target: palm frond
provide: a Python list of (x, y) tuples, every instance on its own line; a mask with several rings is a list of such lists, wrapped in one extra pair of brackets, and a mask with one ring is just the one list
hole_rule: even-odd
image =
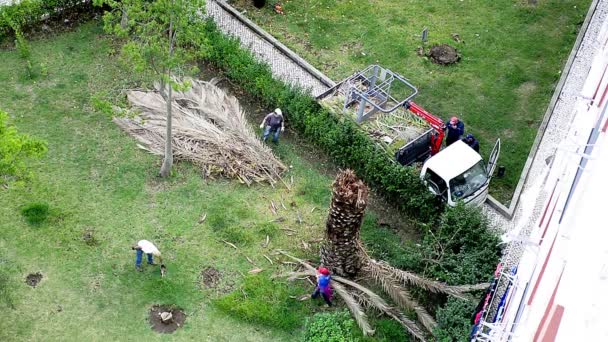
[(349, 309), (352, 315), (364, 334), (364, 336), (369, 336), (374, 334), (375, 330), (370, 327), (367, 316), (355, 298), (349, 294), (347, 290), (340, 283), (334, 282), (332, 286), (336, 293), (342, 298)]
[(367, 268), (373, 280), (377, 282), (389, 296), (399, 307), (404, 308), (413, 309), (415, 312), (420, 323), (431, 333), (432, 333), (437, 324), (433, 317), (428, 313), (426, 309), (416, 302), (405, 288), (395, 281), (391, 274), (387, 272), (376, 264), (370, 263)]
[[(333, 286), (338, 282), (351, 287), (359, 291), (358, 294), (352, 294), (359, 302), (365, 303), (365, 306), (377, 309), (381, 313), (385, 314), (399, 322), (412, 336), (420, 340), (424, 341), (424, 333), (415, 323), (406, 317), (400, 312), (388, 304), (385, 300), (369, 289), (357, 283), (339, 276), (332, 276)], [(314, 276), (315, 272), (311, 270), (300, 272), (292, 272), (282, 275), (287, 277), (291, 281), (304, 276)]]
[(469, 299), (469, 297), (465, 295), (462, 289), (467, 287), (459, 286), (452, 286), (420, 276), (414, 273), (398, 269), (383, 261), (376, 261), (370, 258), (369, 263), (380, 268), (404, 285), (416, 286), (434, 293), (443, 293), (462, 299)]
[(416, 323), (408, 318), (401, 312), (393, 307), (389, 307), (386, 311), (379, 308), (375, 306), (373, 302), (367, 297), (362, 293), (353, 293), (353, 295), (359, 302), (363, 307), (370, 308), (378, 310), (377, 311), (390, 317), (402, 325), (403, 328), (412, 336), (421, 341), (425, 341), (425, 334), (422, 329), (420, 329)]

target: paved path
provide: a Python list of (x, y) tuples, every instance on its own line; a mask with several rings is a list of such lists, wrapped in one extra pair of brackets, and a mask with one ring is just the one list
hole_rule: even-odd
[[(253, 30), (250, 26), (257, 27), (260, 31), (264, 31), (245, 18), (239, 19), (217, 3), (224, 0), (207, 0), (206, 4), (207, 14), (212, 16), (217, 25), (223, 32), (235, 37), (238, 37), (242, 46), (253, 52), (257, 58), (267, 63), (275, 76), (289, 83), (297, 85), (304, 89), (309, 89), (315, 97), (328, 89), (328, 85), (312, 75), (310, 71), (305, 69), (295, 61), (258, 33)], [(246, 20), (249, 25), (247, 25), (241, 20)]]

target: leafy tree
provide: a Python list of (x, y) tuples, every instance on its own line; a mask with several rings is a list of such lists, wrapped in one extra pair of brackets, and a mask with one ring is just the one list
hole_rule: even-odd
[(179, 75), (186, 73), (192, 73), (196, 71), (189, 63), (200, 57), (206, 44), (206, 40), (203, 33), (196, 30), (196, 22), (202, 21), (203, 0), (94, 0), (96, 6), (108, 5), (111, 10), (104, 15), (104, 27), (105, 31), (127, 40), (122, 49), (122, 55), (135, 71), (148, 74), (152, 73), (158, 82), (158, 90), (165, 99), (167, 104), (167, 108), (165, 154), (160, 173), (162, 177), (170, 176), (173, 160), (171, 123), (172, 113), (172, 90), (189, 86), (179, 82)]
[(0, 111), (0, 182), (5, 182), (11, 179), (20, 178), (25, 176), (25, 159), (29, 157), (37, 158), (45, 154), (47, 150), (47, 145), (44, 141), (18, 132), (14, 126), (10, 126), (8, 122), (9, 115), (6, 112)]

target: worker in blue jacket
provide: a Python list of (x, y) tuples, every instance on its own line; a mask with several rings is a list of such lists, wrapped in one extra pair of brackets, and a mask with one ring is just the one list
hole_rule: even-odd
[(447, 133), (446, 142), (446, 147), (457, 141), (461, 139), (464, 133), (465, 128), (464, 127), (464, 123), (455, 116), (454, 115), (446, 126)]
[(478, 153), (480, 148), (478, 140), (471, 134), (467, 134), (467, 136), (461, 140)]

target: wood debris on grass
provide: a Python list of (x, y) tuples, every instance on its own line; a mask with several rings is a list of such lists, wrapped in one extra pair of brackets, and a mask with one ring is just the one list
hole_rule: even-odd
[(250, 274), (255, 274), (259, 273), (263, 271), (263, 269), (259, 268), (255, 268), (247, 272)]
[[(287, 168), (258, 137), (247, 121), (244, 113), (237, 99), (216, 86), (214, 80), (208, 82), (197, 80), (186, 79), (185, 82), (191, 83), (191, 87), (184, 91), (174, 91), (172, 101), (172, 141), (175, 160), (189, 160), (200, 169), (206, 177), (222, 176), (236, 179), (248, 185), (261, 182), (267, 182), (273, 185), (281, 181), (289, 188), (280, 176)], [(127, 98), (138, 114), (134, 117), (116, 117), (112, 120), (124, 130), (137, 139), (141, 147), (156, 155), (164, 156), (166, 124), (166, 101), (160, 93), (160, 88), (157, 84), (157, 89), (149, 91), (128, 91)]]

